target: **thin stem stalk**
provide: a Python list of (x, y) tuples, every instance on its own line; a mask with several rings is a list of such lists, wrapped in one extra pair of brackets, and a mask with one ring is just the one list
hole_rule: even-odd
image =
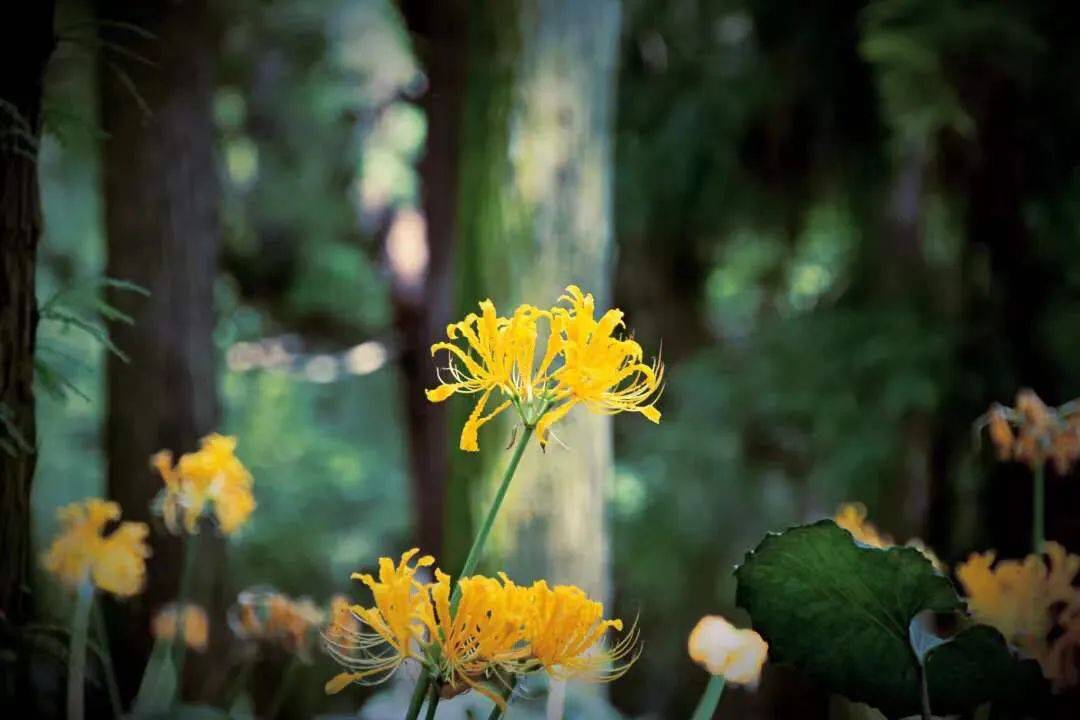
[(713, 675), (710, 680), (692, 716), (692, 720), (711, 720), (715, 713), (724, 690), (726, 682), (723, 676), (719, 675)]
[[(533, 425), (526, 425), (522, 434), (518, 439), (498, 490), (490, 508), (473, 542), (457, 580), (471, 575), (475, 570), (494, 523), (511, 483), (513, 477), (535, 428)], [(455, 587), (451, 599), (451, 613), (455, 613), (460, 601), (460, 585), (455, 582)]]
[(1032, 542), (1033, 552), (1039, 553), (1043, 551), (1045, 543), (1045, 472), (1044, 467), (1041, 463), (1033, 471), (1034, 478), (1033, 487), (1033, 537)]
[(924, 666), (920, 666), (919, 671), (921, 691), (921, 716), (922, 720), (932, 720), (932, 715), (928, 687), (927, 674)]
[(415, 687), (406, 716), (406, 720), (415, 720), (418, 716), (429, 687), (431, 684), (431, 676), (423, 669)]
[(182, 538), (183, 550), (183, 564), (176, 609), (176, 629), (174, 634), (172, 652), (176, 678), (176, 691), (174, 697), (174, 702), (181, 702), (183, 693), (183, 672), (187, 649), (186, 621), (187, 617), (187, 607), (191, 593), (191, 585), (194, 572), (197, 545), (192, 536), (184, 534)]
[(67, 692), (67, 720), (84, 720), (85, 671), (87, 650), (87, 639), (91, 609), (93, 604), (94, 588), (88, 578), (77, 587), (76, 606), (72, 620), (71, 641), (70, 640)]
[(102, 658), (110, 701), (114, 718), (118, 719), (123, 716), (122, 703), (116, 678), (107, 631), (100, 603), (94, 603), (93, 608), (93, 613), (102, 648)]
[[(518, 676), (513, 676), (509, 684), (507, 685), (502, 694), (502, 698), (507, 704), (517, 685), (518, 680)], [(498, 720), (502, 717), (504, 710), (504, 706), (496, 703), (493, 708), (487, 720)]]
[(441, 697), (438, 683), (432, 682), (430, 687), (427, 711), (425, 716), (426, 720), (434, 720), (439, 702)]
[(292, 686), (295, 676), (300, 664), (295, 654), (290, 659), (283, 673), (277, 690), (265, 716), (270, 719), (276, 718)]

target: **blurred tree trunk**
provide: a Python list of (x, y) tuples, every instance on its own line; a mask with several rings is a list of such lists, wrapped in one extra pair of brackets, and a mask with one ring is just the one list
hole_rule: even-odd
[[(465, 147), (459, 264), (459, 313), (474, 310), (477, 301), (490, 296), (505, 315), (519, 302), (552, 305), (568, 283), (575, 283), (596, 295), (600, 308), (610, 304), (613, 112), (620, 19), (620, 3), (610, 0), (582, 3), (571, 0), (524, 0), (515, 8), (505, 3), (490, 3), (474, 23), (474, 49), (484, 48), (473, 60), (466, 110)], [(609, 596), (608, 545), (604, 517), (604, 495), (612, 471), (611, 420), (578, 409), (554, 431), (567, 448), (554, 441), (545, 455), (535, 443), (527, 450), (495, 530), (492, 557), (502, 554), (512, 578), (523, 583), (542, 576), (552, 582), (575, 583), (602, 601)], [(483, 457), (498, 459), (484, 474), (494, 479), (508, 459), (509, 419), (502, 435), (493, 428), (482, 434)], [(485, 510), (493, 489), (491, 481), (473, 497)], [(455, 477), (476, 469), (476, 458), (462, 458)], [(467, 412), (463, 402), (456, 412)]]
[(42, 221), (37, 156), (42, 120), (43, 83), (46, 65), (55, 45), (53, 1), (34, 2), (18, 21), (9, 15), (0, 30), (0, 146), (0, 442), (0, 620), (20, 624), (27, 619), (30, 606), (27, 588), (30, 552), (30, 489), (37, 458), (33, 376), (34, 349), (38, 316), (35, 292), (36, 251), (42, 232)]
[(420, 102), (427, 119), (426, 147), (420, 165), (422, 206), (429, 257), (425, 276), (416, 284), (394, 276), (393, 287), (394, 318), (398, 337), (408, 431), (412, 487), (417, 541), (424, 551), (440, 555), (444, 536), (444, 507), (447, 479), (449, 442), (446, 405), (429, 403), (423, 391), (438, 384), (429, 347), (441, 335), (450, 317), (450, 289), (456, 233), (461, 141), (461, 118), (465, 87), (465, 65), (467, 54), (467, 29), (465, 3), (453, 0), (408, 0), (402, 3), (403, 13), (429, 84)]
[[(164, 448), (180, 453), (194, 450), (200, 437), (216, 428), (219, 413), (216, 387), (213, 294), (219, 252), (218, 183), (213, 150), (215, 139), (212, 110), (215, 41), (208, 0), (127, 3), (119, 0), (99, 0), (98, 20), (129, 23), (154, 34), (152, 39), (133, 38), (130, 33), (108, 38), (155, 61), (153, 67), (130, 61), (120, 67), (106, 55), (101, 58), (101, 118), (108, 138), (103, 145), (103, 163), (108, 276), (142, 285), (151, 292), (149, 299), (122, 292), (113, 295), (109, 302), (134, 317), (134, 325), (114, 324), (111, 330), (113, 342), (130, 356), (130, 363), (110, 354), (107, 365), (108, 407), (106, 438), (109, 495), (123, 506), (125, 519), (151, 521), (150, 507), (162, 484), (147, 465), (151, 454)], [(149, 621), (154, 610), (177, 596), (181, 543), (163, 533), (159, 522), (152, 538), (154, 558), (149, 567), (147, 591), (141, 598), (115, 607), (113, 644), (123, 695), (132, 697), (150, 650)], [(192, 594), (213, 618), (210, 650), (202, 658), (222, 660), (226, 636), (222, 621), (224, 544), (206, 531), (198, 537), (200, 563)], [(208, 677), (196, 669), (201, 657), (192, 656), (190, 677)]]

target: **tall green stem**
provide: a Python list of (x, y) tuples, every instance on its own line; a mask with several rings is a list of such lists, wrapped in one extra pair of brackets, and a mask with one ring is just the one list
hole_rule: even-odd
[(187, 607), (191, 591), (191, 584), (195, 566), (196, 550), (196, 542), (191, 535), (183, 535), (183, 565), (176, 608), (176, 627), (173, 640), (173, 661), (176, 677), (176, 691), (173, 699), (177, 703), (182, 700), (183, 690), (183, 671), (187, 648), (187, 636), (186, 629)]
[(920, 665), (919, 670), (921, 693), (921, 716), (922, 720), (932, 720), (932, 717), (928, 687), (927, 675), (925, 665)]
[(122, 704), (117, 682), (105, 623), (101, 608), (101, 603), (95, 603), (92, 608), (103, 653), (102, 658), (111, 706), (114, 718), (118, 719), (123, 716)]
[(75, 611), (73, 616), (70, 642), (67, 693), (67, 720), (82, 720), (84, 716), (85, 672), (87, 649), (87, 639), (91, 609), (93, 604), (94, 588), (88, 578), (78, 585)]
[(421, 674), (417, 681), (406, 716), (406, 720), (415, 720), (418, 716), (429, 687), (431, 684), (431, 678), (427, 671), (422, 669)]
[(713, 674), (692, 716), (692, 720), (709, 720), (714, 716), (725, 687), (726, 682), (723, 676)]
[[(524, 430), (515, 447), (499, 488), (486, 516), (471, 546), (462, 569), (458, 575), (457, 580), (471, 575), (475, 570), (491, 530), (511, 483), (513, 477), (535, 428), (531, 425), (525, 425)], [(451, 599), (451, 613), (456, 612), (460, 599), (460, 585), (456, 583)]]
[[(518, 676), (515, 675), (503, 691), (502, 696), (504, 702), (508, 703), (513, 693), (518, 681)], [(502, 705), (496, 703), (489, 716), (488, 720), (498, 720), (502, 717), (504, 710)]]
[(436, 712), (436, 710), (440, 700), (440, 692), (438, 683), (431, 683), (430, 688), (427, 711), (426, 716), (426, 720), (434, 720)]
[(1045, 543), (1045, 474), (1044, 467), (1041, 463), (1034, 469), (1033, 508), (1033, 552), (1038, 553), (1043, 551)]
[(279, 683), (278, 688), (265, 716), (272, 719), (277, 717), (293, 683), (295, 675), (299, 668), (300, 662), (294, 654), (290, 659)]

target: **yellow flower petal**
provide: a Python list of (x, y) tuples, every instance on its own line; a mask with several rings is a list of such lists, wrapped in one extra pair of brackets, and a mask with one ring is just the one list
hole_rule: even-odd
[(760, 680), (761, 672), (768, 653), (768, 645), (755, 631), (737, 629), (720, 616), (713, 615), (702, 618), (691, 633), (688, 642), (688, 651), (691, 659), (706, 669), (711, 674), (724, 677), (729, 683), (755, 688)]
[(353, 673), (345, 672), (337, 675), (327, 682), (324, 687), (325, 693), (329, 695), (335, 694), (341, 691), (350, 684), (358, 680), (362, 677), (363, 673)]

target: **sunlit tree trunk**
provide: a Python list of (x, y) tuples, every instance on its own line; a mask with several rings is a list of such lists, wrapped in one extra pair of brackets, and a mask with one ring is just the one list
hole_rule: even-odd
[(0, 442), (0, 619), (19, 624), (26, 619), (30, 606), (27, 585), (30, 554), (30, 490), (37, 457), (33, 383), (33, 360), (38, 314), (35, 295), (35, 257), (42, 230), (42, 222), (36, 146), (41, 132), (43, 83), (46, 64), (54, 47), (54, 3), (43, 1), (27, 5), (18, 21), (9, 15), (0, 25), (0, 221)]
[[(610, 302), (612, 172), (611, 133), (620, 9), (615, 1), (529, 0), (514, 6), (490, 3), (483, 18), (474, 21), (474, 47), (487, 48), (484, 55), (473, 60), (467, 104), (459, 266), (459, 312), (475, 308), (476, 301), (490, 296), (506, 315), (521, 301), (550, 306), (570, 282), (594, 293), (601, 308)], [(537, 578), (576, 583), (601, 600), (609, 595), (608, 551), (603, 498), (612, 470), (611, 421), (579, 409), (555, 429), (558, 438), (544, 454), (535, 444), (528, 449), (496, 528), (490, 558), (501, 556), (514, 579), (523, 582)], [(498, 475), (510, 455), (503, 450), (511, 436), (508, 421), (499, 430), (484, 428), (481, 456), (497, 459), (482, 473), (490, 479)], [(455, 471), (456, 479), (478, 470), (480, 459), (464, 456)], [(493, 482), (475, 491), (476, 507), (487, 507)]]
[[(194, 450), (200, 437), (215, 429), (219, 417), (215, 366), (213, 294), (219, 252), (218, 183), (213, 151), (215, 136), (212, 114), (215, 44), (208, 1), (127, 3), (100, 0), (99, 20), (129, 23), (153, 34), (153, 39), (141, 39), (128, 32), (108, 37), (153, 60), (155, 67), (103, 57), (101, 71), (101, 122), (109, 137), (102, 143), (108, 276), (140, 284), (152, 293), (148, 299), (129, 293), (115, 293), (110, 302), (134, 318), (134, 325), (112, 324), (111, 337), (131, 361), (110, 355), (107, 368), (108, 408), (106, 435), (109, 495), (121, 503), (126, 519), (152, 521), (150, 506), (161, 485), (147, 464), (151, 454), (165, 447), (179, 453)], [(180, 543), (158, 531), (152, 535), (153, 553), (145, 596), (116, 608), (114, 645), (123, 693), (133, 695), (150, 649), (149, 624), (153, 610), (177, 597), (180, 562)], [(222, 660), (223, 544), (205, 532), (198, 539), (200, 558), (194, 595), (215, 619), (208, 658)]]

